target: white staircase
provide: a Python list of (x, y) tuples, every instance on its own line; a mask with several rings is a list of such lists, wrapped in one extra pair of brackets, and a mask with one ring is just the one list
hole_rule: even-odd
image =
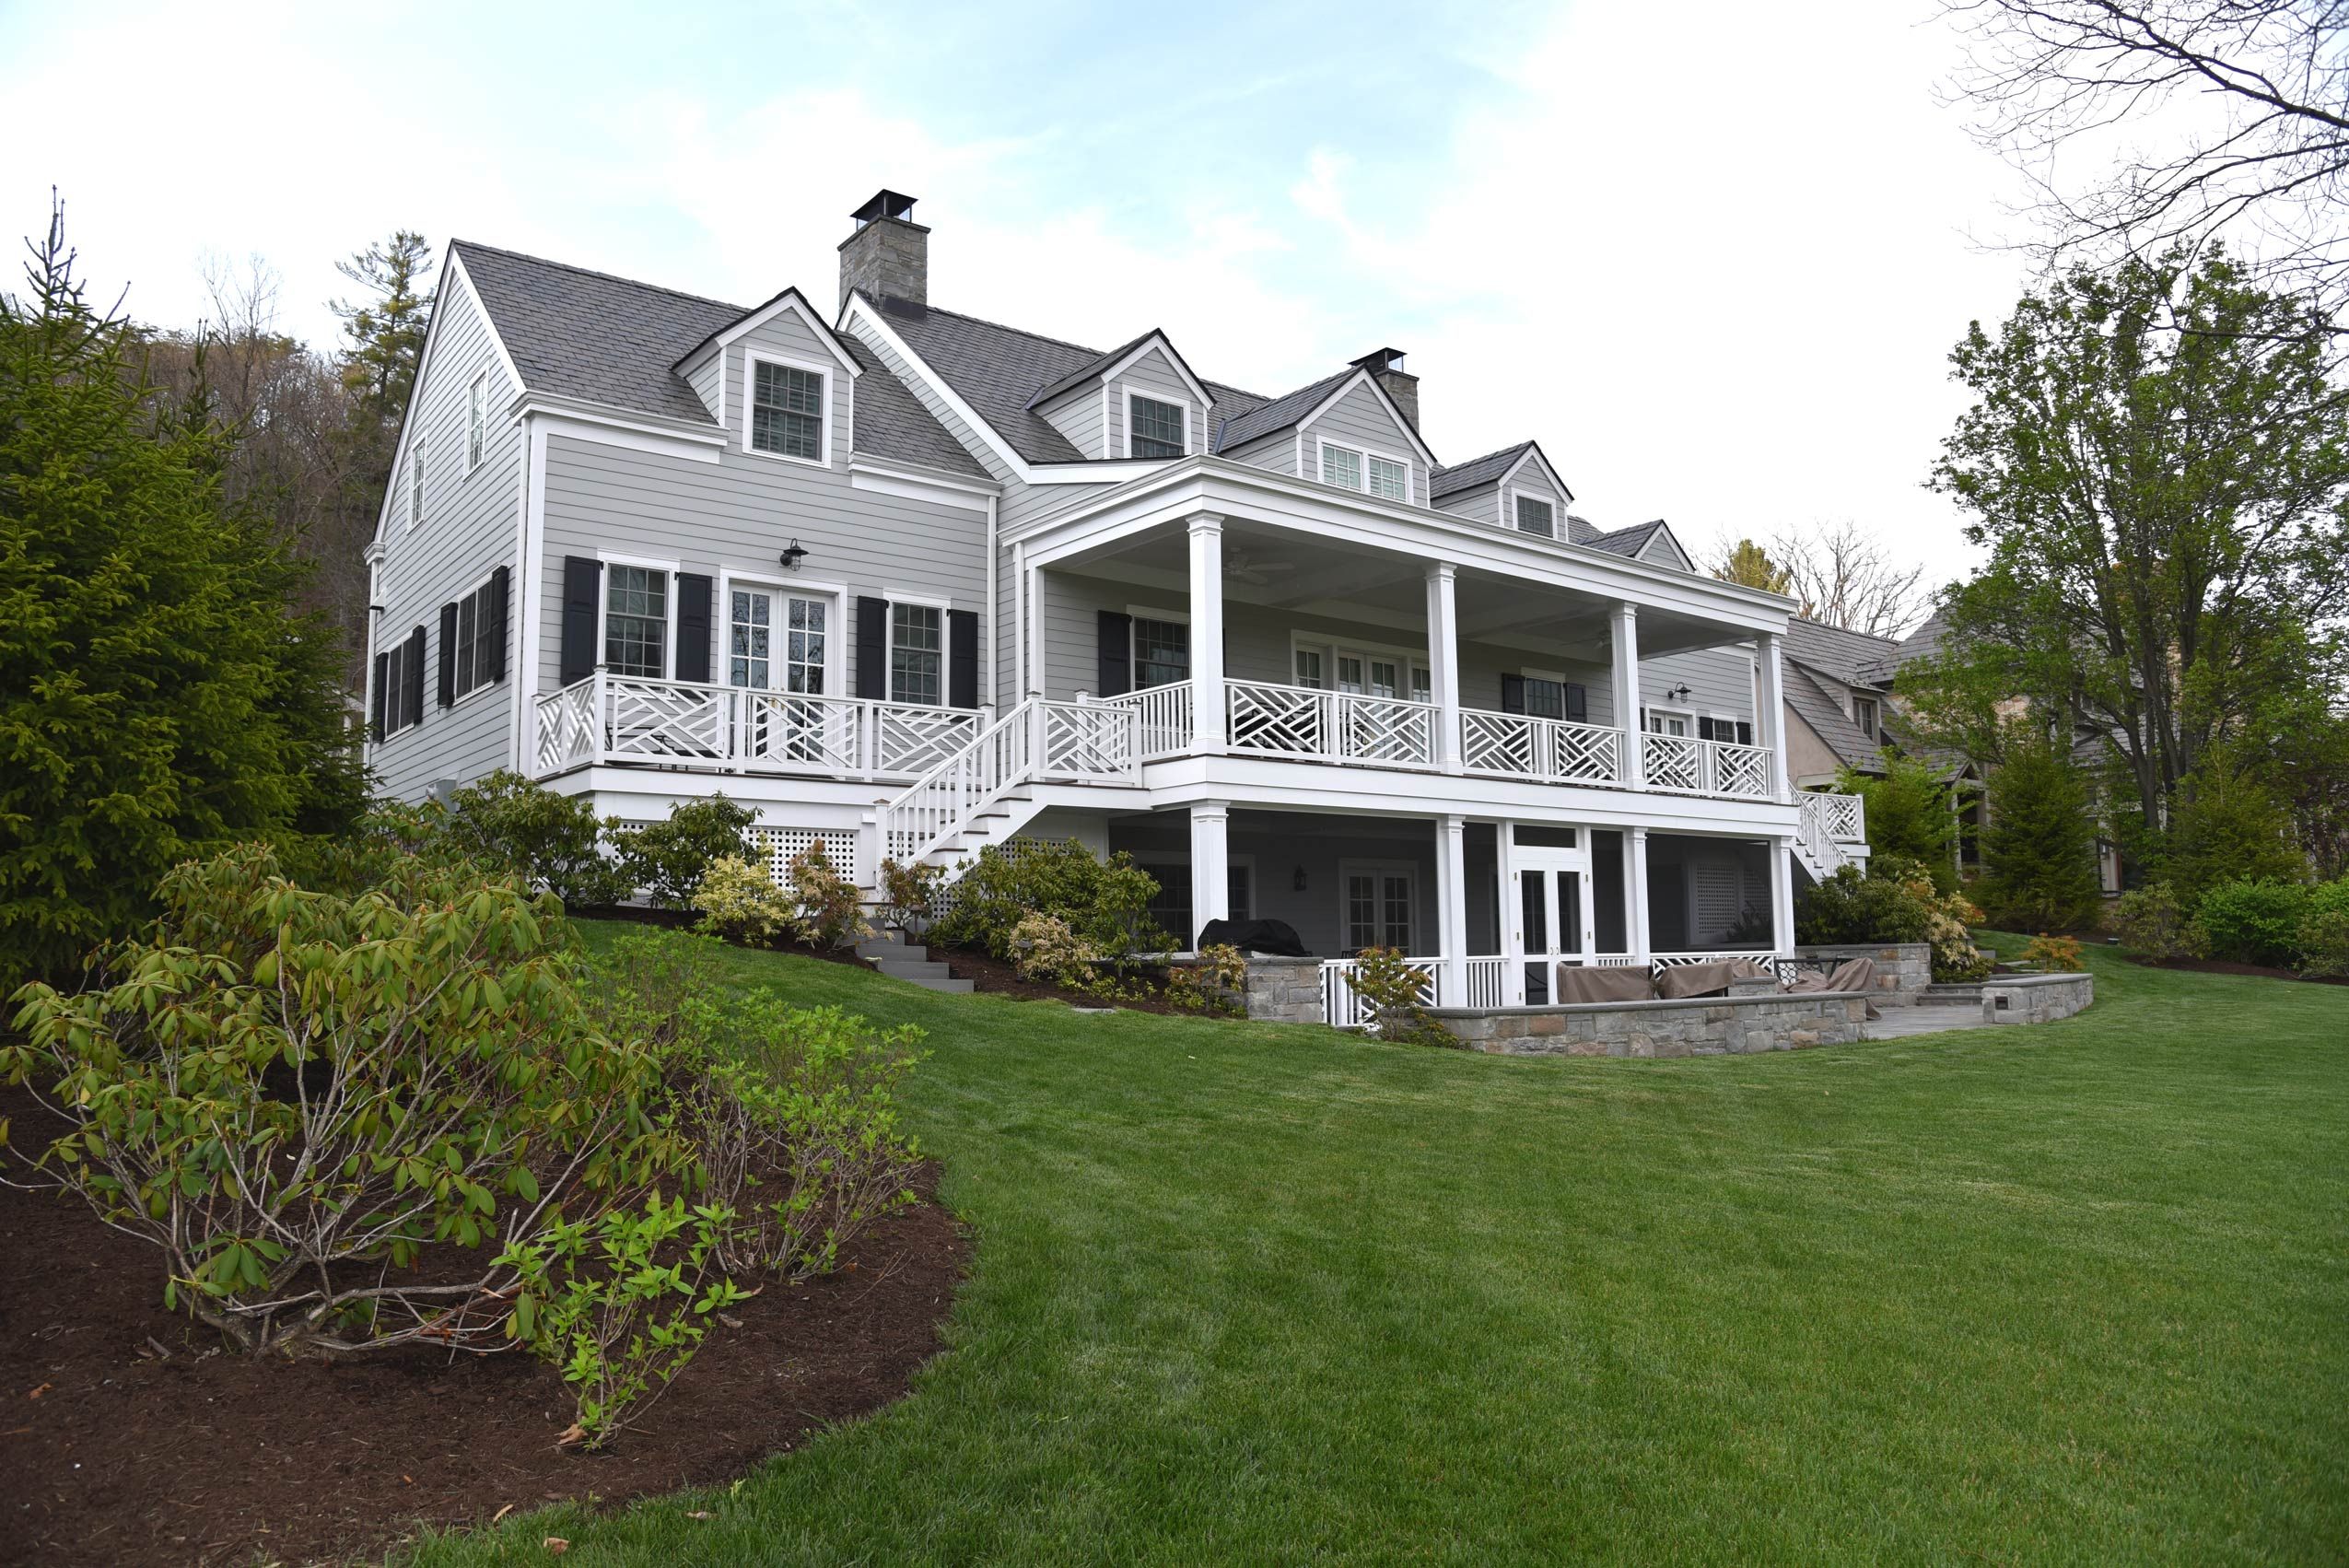
[(1845, 864), (1864, 866), (1869, 853), (1864, 835), (1864, 802), (1859, 796), (1802, 790), (1796, 796), (1801, 813), (1794, 846), (1795, 860), (1817, 883), (1823, 883)]
[(1131, 707), (1029, 698), (1003, 715), (876, 811), (873, 868), (886, 858), (939, 866), (951, 884), (988, 845), (1006, 843), (1043, 810), (1038, 785), (1064, 782), (1136, 788), (1140, 784), (1138, 742), (1140, 715)]

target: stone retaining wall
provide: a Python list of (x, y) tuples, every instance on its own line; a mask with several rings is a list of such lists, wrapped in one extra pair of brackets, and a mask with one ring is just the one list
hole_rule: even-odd
[(2093, 1004), (2093, 977), (2085, 973), (2060, 973), (2031, 976), (1993, 976), (1981, 982), (1983, 1022), (1991, 1024), (2039, 1024), (2068, 1017)]
[(1817, 992), (1792, 995), (1771, 993), (1683, 1000), (1506, 1009), (1435, 1009), (1432, 1016), (1469, 1048), (1498, 1054), (1660, 1058), (1759, 1052), (1859, 1041), (1869, 999), (1861, 992)]
[(1244, 1000), (1245, 1015), (1251, 1020), (1294, 1023), (1318, 1023), (1322, 1021), (1321, 958), (1314, 957), (1290, 957), (1249, 955)]
[(1873, 999), (1879, 1005), (1915, 1005), (1932, 981), (1930, 944), (1922, 942), (1798, 947), (1792, 950), (1794, 956), (1825, 961), (1829, 966), (1854, 958), (1870, 958), (1876, 965), (1876, 991)]

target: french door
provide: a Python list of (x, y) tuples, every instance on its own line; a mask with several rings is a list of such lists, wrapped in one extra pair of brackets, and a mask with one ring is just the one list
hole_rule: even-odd
[(1558, 968), (1586, 963), (1595, 948), (1586, 848), (1513, 848), (1510, 857), (1510, 879), (1515, 889), (1509, 906), (1514, 917), (1510, 940), (1516, 1005), (1545, 1005), (1558, 995)]
[(825, 702), (793, 699), (821, 697), (825, 691), (830, 649), (830, 599), (738, 584), (730, 589), (727, 630), (727, 682), (732, 686), (765, 696), (745, 701), (744, 717), (750, 755), (787, 762), (815, 763), (838, 760), (836, 755), (853, 740), (847, 713)]
[(1392, 948), (1409, 955), (1413, 949), (1413, 914), (1415, 907), (1415, 872), (1409, 865), (1401, 863), (1348, 862), (1341, 868), (1342, 927), (1345, 935), (1344, 951), (1348, 956), (1372, 947)]

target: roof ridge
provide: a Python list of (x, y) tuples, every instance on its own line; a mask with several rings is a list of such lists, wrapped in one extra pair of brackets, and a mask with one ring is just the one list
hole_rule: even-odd
[(635, 278), (478, 241), (451, 237), (449, 243), (452, 250), (461, 246), (583, 275), (594, 277), (745, 314), (753, 308)]
[(1436, 465), (1436, 472), (1448, 473), (1466, 468), (1505, 453), (1519, 451), (1537, 444), (1533, 439), (1526, 439), (1462, 461), (1455, 463)]

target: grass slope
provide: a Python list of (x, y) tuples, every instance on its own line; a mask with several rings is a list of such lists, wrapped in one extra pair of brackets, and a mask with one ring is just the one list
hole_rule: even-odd
[(946, 1353), (906, 1401), (716, 1494), (685, 1495), (595, 1520), (560, 1512), (426, 1548), (426, 1563), (477, 1563), (566, 1534), (569, 1563), (1279, 1562), (2341, 1561), (2349, 1542), (2349, 996), (2335, 988), (2144, 970), (2095, 953), (2100, 1004), (2067, 1023), (1754, 1058), (1526, 1062), (1375, 1044), (1324, 1030), (1069, 1013), (1055, 1005), (936, 996), (836, 965), (740, 953), (740, 979), (929, 1028), (934, 1053), (917, 1076), (917, 1120), (979, 1244)]

